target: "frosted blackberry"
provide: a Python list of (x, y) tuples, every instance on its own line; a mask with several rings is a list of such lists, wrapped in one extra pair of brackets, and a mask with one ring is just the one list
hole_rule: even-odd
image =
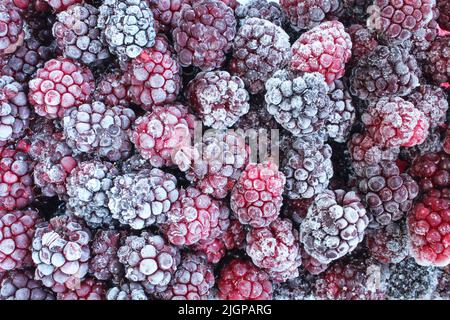
[(119, 170), (114, 167), (111, 163), (94, 160), (80, 163), (71, 173), (67, 180), (66, 190), (69, 198), (67, 202), (68, 209), (76, 216), (84, 219), (90, 227), (94, 227), (107, 226), (111, 224), (112, 220), (111, 214), (108, 208), (108, 200), (107, 192), (112, 188), (114, 178), (119, 174)]
[(407, 100), (414, 104), (416, 108), (424, 113), (430, 120), (430, 127), (433, 128), (444, 125), (446, 118), (446, 114), (448, 110), (449, 104), (447, 100), (447, 96), (443, 90), (439, 87), (431, 85), (422, 85), (413, 92), (413, 93), (406, 97)]
[(130, 283), (125, 283), (119, 286), (115, 286), (109, 289), (106, 294), (106, 300), (149, 300), (146, 294), (143, 286), (138, 283), (132, 282), (128, 282)]
[(356, 111), (349, 91), (342, 80), (336, 80), (331, 84), (329, 86), (329, 95), (331, 104), (334, 104), (333, 111), (327, 122), (327, 130), (328, 136), (337, 142), (342, 143), (348, 140), (349, 134), (356, 117)]
[(266, 83), (266, 91), (265, 97), (268, 112), (272, 115), (281, 126), (295, 135), (303, 135), (312, 133), (318, 131), (326, 123), (333, 111), (334, 106), (327, 95), (328, 87), (323, 76), (318, 73), (307, 73), (298, 77), (286, 70), (278, 70)]
[(106, 284), (93, 278), (89, 277), (81, 282), (74, 290), (68, 290), (65, 292), (57, 293), (57, 300), (105, 300)]
[(171, 32), (178, 24), (180, 18), (180, 14), (183, 4), (189, 4), (192, 0), (147, 0), (152, 11), (159, 31), (162, 32)]
[(290, 50), (289, 36), (282, 28), (266, 20), (257, 18), (250, 18), (245, 20), (240, 28), (239, 28), (233, 43), (233, 53), (230, 68), (231, 73), (242, 78), (246, 86), (250, 93), (255, 94), (264, 91), (264, 84), (276, 71), (285, 67), (288, 63), (291, 55)]
[(0, 18), (1, 16), (0, 25), (0, 58), (15, 52), (22, 44), (25, 36), (24, 27), (23, 29), (24, 23), (23, 19), (20, 14), (20, 10), (10, 1), (3, 1), (0, 5)]
[(398, 263), (408, 256), (408, 239), (405, 221), (400, 221), (396, 223), (391, 223), (379, 229), (371, 230), (366, 234), (366, 245), (372, 257), (385, 264), (394, 263), (392, 264)]
[(109, 199), (108, 206), (113, 218), (119, 220), (120, 224), (128, 225), (134, 229), (142, 229), (156, 223), (159, 224), (165, 222), (167, 218), (167, 213), (171, 208), (174, 202), (178, 200), (179, 192), (176, 186), (177, 182), (176, 178), (172, 175), (155, 168), (156, 169), (144, 169), (138, 172), (128, 173), (119, 176), (114, 179), (113, 185), (106, 193)]
[(38, 281), (33, 279), (33, 272), (30, 270), (16, 270), (5, 274), (5, 278), (2, 280), (0, 276), (0, 300), (56, 300), (53, 292), (46, 288)]
[(364, 26), (360, 24), (354, 24), (349, 27), (346, 30), (350, 36), (352, 41), (352, 62), (356, 62), (360, 59), (363, 58), (369, 54), (378, 46), (378, 42), (375, 33), (371, 31)]
[(266, 20), (271, 22), (279, 27), (283, 27), (286, 21), (285, 15), (280, 6), (277, 2), (265, 0), (264, 1), (256, 0), (251, 0), (246, 3), (239, 5), (235, 10), (235, 14), (241, 27), (247, 19), (252, 18), (258, 18)]
[(426, 192), (435, 189), (442, 189), (450, 187), (450, 156), (443, 152), (429, 152), (417, 157), (412, 164), (410, 172), (411, 176), (417, 181), (421, 191)]
[(127, 96), (127, 92), (129, 88), (129, 84), (127, 80), (120, 69), (114, 69), (110, 72), (102, 75), (97, 79), (96, 86), (93, 96), (95, 101), (103, 102), (106, 106), (112, 107), (120, 105), (124, 107), (128, 107), (131, 103), (131, 99)]
[(121, 240), (124, 235), (122, 232), (114, 230), (100, 230), (95, 233), (91, 246), (92, 256), (89, 262), (89, 271), (97, 280), (111, 280), (115, 283), (119, 283), (123, 274), (123, 266), (119, 261), (117, 255)]
[(301, 273), (299, 277), (287, 281), (282, 283), (274, 283), (273, 288), (274, 291), (273, 296), (273, 300), (308, 300), (312, 299), (312, 291), (314, 283), (314, 277), (305, 273)]
[(83, 104), (79, 108), (68, 111), (64, 117), (62, 123), (64, 130), (64, 135), (68, 145), (76, 152), (81, 153), (95, 154), (100, 157), (103, 157), (111, 161), (115, 161), (126, 158), (130, 155), (132, 145), (128, 135), (135, 118), (134, 110), (120, 106), (107, 107), (101, 102), (94, 102), (90, 104)]
[(437, 37), (435, 41), (433, 41), (428, 51), (427, 56), (428, 59), (425, 62), (424, 71), (427, 76), (432, 79), (434, 83), (439, 85), (443, 83), (448, 83), (450, 80), (450, 36), (446, 35), (448, 36)]
[(156, 33), (154, 27), (154, 21), (152, 12), (148, 6), (147, 2), (138, 0), (105, 0), (100, 7), (97, 25), (101, 30), (111, 52), (115, 54), (122, 60), (135, 58), (141, 53), (144, 48), (148, 48), (154, 45)]

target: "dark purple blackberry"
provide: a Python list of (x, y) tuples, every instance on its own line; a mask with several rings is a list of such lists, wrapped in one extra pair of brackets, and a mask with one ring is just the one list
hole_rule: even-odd
[(450, 82), (450, 37), (448, 34), (447, 36), (437, 37), (435, 41), (433, 41), (428, 51), (427, 55), (428, 59), (425, 61), (424, 72), (434, 83), (438, 85)]
[(315, 277), (309, 274), (305, 273), (301, 273), (299, 277), (287, 281), (282, 283), (274, 283), (274, 287), (273, 300), (308, 300), (312, 298), (312, 290), (314, 285)]
[(437, 6), (438, 11), (439, 9), (439, 15), (438, 22), (441, 28), (446, 29), (444, 30), (450, 31), (450, 3), (446, 0), (436, 0)]
[(366, 235), (366, 245), (371, 256), (380, 262), (385, 264), (394, 263), (398, 263), (408, 256), (408, 238), (405, 221), (403, 220), (396, 223), (391, 223), (379, 229), (369, 230)]
[(336, 142), (343, 143), (348, 140), (348, 136), (356, 117), (356, 111), (353, 105), (351, 96), (346, 86), (342, 80), (336, 80), (331, 84), (329, 86), (329, 94), (330, 101), (334, 106), (332, 109), (334, 110), (328, 120), (326, 128), (329, 136), (331, 138)]
[(440, 29), (437, 20), (440, 15), (438, 9), (433, 7), (433, 18), (422, 28), (413, 34), (411, 41), (411, 52), (419, 63), (422, 64), (426, 63), (427, 59), (428, 51), (432, 43), (438, 36)]
[(365, 57), (371, 53), (378, 45), (376, 34), (364, 26), (360, 24), (351, 24), (346, 30), (350, 36), (352, 41), (352, 62), (355, 63), (361, 59)]
[(98, 78), (93, 96), (95, 101), (103, 102), (106, 106), (112, 107), (120, 105), (126, 107), (130, 106), (131, 102), (129, 97), (127, 94), (130, 85), (124, 75), (120, 69), (114, 69), (107, 73), (102, 75)]
[(333, 113), (334, 104), (331, 103), (327, 94), (328, 87), (323, 76), (318, 73), (307, 73), (302, 76), (297, 76), (286, 70), (278, 70), (265, 84), (267, 90), (265, 97), (268, 111), (282, 127), (297, 136), (310, 134), (320, 130)]
[(450, 155), (443, 152), (435, 152), (433, 153), (426, 153), (416, 158), (412, 164), (410, 171), (411, 176), (418, 182), (421, 191), (427, 192), (433, 189), (442, 189), (450, 187)]
[(373, 0), (342, 0), (344, 13), (343, 14), (343, 19), (348, 22), (353, 23), (357, 22), (365, 25), (368, 17), (371, 12), (372, 12), (370, 7), (373, 3)]
[(41, 282), (33, 279), (33, 272), (30, 270), (16, 270), (5, 273), (5, 278), (0, 280), (0, 300), (56, 300), (53, 292), (43, 286)]
[(143, 286), (138, 283), (134, 282), (127, 282), (119, 286), (115, 286), (109, 289), (106, 294), (106, 300), (149, 300), (146, 294)]
[(232, 74), (237, 75), (242, 78), (250, 93), (255, 94), (264, 91), (265, 82), (278, 70), (284, 68), (288, 63), (291, 55), (289, 37), (287, 33), (280, 27), (268, 21), (258, 18), (251, 18), (245, 20), (239, 29), (234, 40), (233, 47), (233, 53), (230, 65), (230, 70)]
[(115, 283), (119, 283), (123, 275), (123, 266), (119, 261), (117, 254), (120, 244), (121, 237), (124, 235), (122, 232), (113, 230), (99, 230), (94, 236), (91, 246), (92, 256), (89, 262), (89, 271), (97, 280), (111, 280)]
[(277, 2), (256, 0), (249, 0), (246, 4), (240, 5), (235, 9), (235, 14), (238, 20), (239, 26), (242, 26), (245, 22), (246, 19), (253, 18), (258, 18), (266, 20), (271, 22), (279, 27), (283, 27), (286, 21), (286, 18), (280, 6)]
[(447, 100), (447, 96), (443, 90), (439, 87), (431, 85), (422, 85), (418, 88), (411, 94), (406, 97), (407, 101), (413, 103), (415, 107), (421, 111), (429, 118), (430, 122), (430, 127), (433, 128), (444, 125), (446, 120), (446, 115), (449, 105)]

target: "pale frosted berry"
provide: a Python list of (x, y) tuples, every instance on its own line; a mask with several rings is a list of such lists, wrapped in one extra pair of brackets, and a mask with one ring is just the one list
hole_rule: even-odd
[(138, 283), (132, 282), (128, 282), (130, 283), (125, 283), (119, 286), (115, 286), (109, 289), (106, 294), (106, 300), (148, 300), (148, 298), (143, 287)]
[(278, 2), (263, 0), (265, 1), (255, 0), (250, 0), (245, 3), (238, 6), (235, 10), (235, 14), (238, 20), (240, 26), (242, 26), (247, 19), (252, 18), (258, 18), (266, 20), (271, 22), (276, 25), (280, 27), (284, 27), (286, 20), (285, 15)]
[(87, 278), (82, 281), (78, 287), (73, 290), (69, 290), (64, 292), (57, 293), (57, 300), (104, 300), (106, 291), (106, 284), (95, 279), (91, 278)]
[(343, 143), (348, 140), (348, 137), (356, 118), (356, 111), (349, 91), (343, 80), (336, 80), (329, 85), (329, 93), (330, 101), (334, 106), (334, 110), (327, 122), (327, 132), (330, 138), (339, 143)]
[(0, 57), (2, 57), (15, 52), (22, 44), (25, 36), (24, 27), (24, 22), (17, 7), (10, 1), (3, 1), (0, 5), (0, 17), (1, 15), (0, 24)]
[(5, 278), (2, 280), (0, 276), (0, 300), (56, 300), (53, 292), (43, 286), (41, 282), (33, 279), (33, 272), (30, 270), (15, 270), (4, 274)]

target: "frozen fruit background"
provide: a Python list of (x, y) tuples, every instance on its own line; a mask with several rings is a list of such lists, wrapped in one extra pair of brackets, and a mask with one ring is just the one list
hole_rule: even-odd
[[(444, 0), (0, 0), (0, 300), (276, 299), (281, 300), (326, 299), (449, 299), (450, 295), (450, 28), (450, 5)], [(250, 144), (254, 140), (279, 150), (279, 155), (258, 153)], [(247, 139), (239, 132), (252, 129)], [(204, 139), (192, 141), (199, 132)], [(275, 128), (279, 136), (269, 136)]]

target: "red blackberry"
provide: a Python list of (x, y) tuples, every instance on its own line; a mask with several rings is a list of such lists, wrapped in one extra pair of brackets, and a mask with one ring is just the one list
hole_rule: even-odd
[(369, 54), (378, 46), (378, 42), (375, 34), (368, 29), (362, 25), (358, 24), (354, 24), (346, 29), (351, 38), (352, 42), (352, 60), (356, 62), (365, 57)]
[(239, 29), (234, 40), (233, 47), (233, 55), (230, 64), (230, 69), (231, 73), (242, 78), (246, 86), (250, 93), (255, 94), (264, 91), (264, 83), (272, 76), (274, 72), (285, 67), (288, 63), (291, 55), (290, 50), (289, 36), (282, 28), (268, 21), (258, 18), (247, 18)]
[(439, 15), (438, 22), (441, 28), (446, 29), (444, 30), (450, 31), (450, 3), (446, 0), (436, 0), (437, 6), (438, 11), (439, 9)]
[(302, 249), (301, 251), (302, 267), (303, 268), (311, 274), (316, 275), (321, 273), (327, 269), (328, 268), (328, 264), (323, 263), (307, 253), (306, 250)]
[(101, 102), (93, 102), (89, 104), (82, 104), (77, 109), (68, 110), (63, 118), (62, 123), (64, 130), (64, 136), (68, 145), (77, 153), (83, 153), (94, 154), (100, 157), (104, 157), (111, 161), (115, 161), (126, 158), (130, 155), (132, 146), (129, 136), (133, 122), (135, 121), (135, 114), (132, 109), (119, 106), (107, 107)]
[(168, 104), (162, 107), (155, 107), (152, 112), (138, 118), (134, 124), (134, 129), (131, 135), (131, 140), (142, 157), (148, 160), (152, 166), (156, 167), (169, 166), (173, 164), (172, 157), (179, 148), (189, 142), (193, 133), (194, 123), (194, 116), (188, 112), (186, 107), (178, 103), (174, 104)]
[(386, 46), (378, 45), (370, 54), (358, 61), (356, 65), (352, 70), (352, 74), (350, 80), (351, 84), (350, 89), (352, 94), (362, 99), (377, 99), (382, 97), (403, 96), (409, 95), (419, 84), (418, 76), (420, 73), (415, 58), (409, 54), (407, 50), (398, 46)]
[(66, 109), (80, 106), (81, 104), (90, 102), (94, 85), (93, 76), (90, 70), (69, 59), (63, 58), (51, 59), (45, 63), (44, 67), (38, 70), (36, 76), (29, 83), (29, 99), (31, 104), (34, 105), (36, 113), (49, 119), (62, 118)]
[(14, 211), (8, 212), (0, 211), (0, 272), (3, 272), (21, 268), (32, 264), (30, 246), (35, 230), (35, 226), (39, 221), (38, 213), (30, 209), (20, 211)]
[(92, 256), (89, 262), (89, 271), (97, 280), (113, 280), (113, 282), (118, 283), (122, 277), (123, 267), (119, 261), (117, 256), (117, 252), (120, 245), (121, 236), (124, 234), (119, 231), (111, 230), (98, 230), (95, 234), (91, 246)]
[(442, 189), (450, 186), (450, 156), (443, 152), (435, 152), (431, 153), (427, 153), (416, 158), (412, 164), (410, 172), (412, 177), (416, 179), (422, 192), (427, 192), (434, 189)]
[(269, 276), (263, 271), (259, 269), (250, 262), (239, 259), (233, 259), (222, 268), (218, 281), (219, 298), (223, 300), (270, 300), (272, 297), (273, 290), (271, 281), (269, 280)]
[(391, 263), (398, 263), (408, 256), (408, 238), (406, 228), (406, 226), (403, 221), (396, 223), (391, 223), (379, 229), (371, 230), (366, 234), (366, 245), (372, 257), (382, 263), (388, 264)]
[(386, 225), (394, 221), (400, 220), (412, 208), (413, 200), (419, 195), (419, 187), (409, 174), (400, 172), (399, 168), (395, 162), (387, 161), (382, 161), (377, 164), (371, 165), (364, 167), (358, 183), (358, 187), (363, 196), (364, 201), (367, 207), (368, 211), (373, 217), (373, 226)]
[(85, 0), (43, 0), (48, 3), (55, 12), (60, 12), (65, 10), (71, 6), (75, 4), (81, 3)]
[(398, 97), (392, 98), (382, 98), (375, 102), (370, 103), (368, 109), (361, 115), (361, 119), (365, 126), (368, 134), (381, 148), (410, 147), (423, 143), (427, 136), (430, 123), (430, 119), (419, 109), (415, 108), (413, 104)]
[(242, 115), (246, 114), (249, 110), (249, 95), (247, 91), (244, 87), (244, 83), (240, 77), (236, 76), (232, 76), (226, 71), (210, 71), (208, 72), (199, 72), (196, 76), (189, 84), (187, 90), (187, 97), (193, 110), (198, 114), (204, 125), (218, 130), (225, 129), (234, 125)]
[(271, 22), (277, 26), (284, 27), (286, 18), (284, 13), (279, 4), (280, 3), (270, 1), (250, 0), (245, 3), (238, 6), (235, 10), (235, 14), (240, 26), (244, 24), (247, 19), (252, 18), (258, 18), (266, 20)]
[(298, 77), (286, 70), (279, 70), (265, 83), (266, 89), (265, 100), (267, 104), (267, 110), (283, 128), (289, 131), (296, 136), (309, 134), (317, 131), (321, 129), (332, 113), (334, 106), (327, 95), (328, 87), (323, 76), (318, 73), (307, 73)]
[(139, 236), (129, 236), (125, 238), (123, 244), (119, 249), (117, 253), (118, 258), (125, 268), (125, 277), (131, 281), (141, 283), (147, 292), (151, 294), (158, 292), (162, 292), (166, 290), (180, 262), (180, 254), (178, 249), (166, 243), (164, 239), (160, 236), (151, 234), (143, 231)]
[(125, 282), (124, 284), (110, 288), (107, 292), (106, 296), (106, 300), (149, 300), (145, 293), (144, 289), (140, 284), (133, 282), (127, 283)]
[(178, 180), (172, 175), (155, 168), (153, 169), (144, 169), (137, 172), (128, 173), (115, 178), (111, 187), (106, 193), (108, 199), (108, 206), (113, 218), (118, 220), (122, 225), (128, 225), (133, 229), (143, 229), (153, 224), (160, 224), (166, 222), (168, 213), (175, 205), (179, 198), (179, 192), (176, 185)]
[(342, 10), (342, 0), (308, 0), (304, 1), (294, 0), (281, 0), (280, 3), (290, 23), (290, 25), (294, 30), (299, 31), (303, 29), (310, 29), (318, 25), (325, 20), (331, 19)]
[(339, 143), (343, 143), (349, 139), (347, 139), (351, 130), (356, 117), (356, 111), (353, 105), (350, 93), (346, 86), (342, 80), (335, 80), (333, 83), (329, 84), (329, 95), (331, 104), (334, 104), (333, 110), (334, 110), (327, 122), (327, 132), (330, 138)]
[(218, 0), (204, 0), (200, 1), (195, 1), (190, 5), (184, 5), (180, 13), (180, 19), (172, 34), (175, 44), (175, 49), (178, 54), (181, 65), (186, 67), (192, 65), (198, 67), (203, 71), (207, 71), (215, 69), (221, 66), (225, 60), (225, 55), (230, 51), (236, 32), (236, 20), (232, 9), (222, 2)]
[(30, 204), (34, 197), (33, 187), (34, 189), (33, 179), (31, 175), (33, 169), (33, 165), (28, 152), (30, 147), (28, 141), (22, 140), (14, 144), (9, 144), (0, 148), (0, 188), (1, 192), (0, 197), (0, 210), (5, 210), (10, 211), (24, 208)]
[(89, 4), (76, 4), (57, 14), (57, 20), (53, 26), (53, 35), (55, 36), (57, 45), (62, 51), (65, 57), (77, 60), (87, 65), (100, 64), (110, 57), (108, 49), (103, 43), (100, 37), (100, 29), (96, 27), (99, 13), (97, 8)]
[(190, 253), (183, 255), (181, 262), (176, 271), (173, 277), (173, 279), (167, 290), (160, 295), (165, 300), (205, 300), (209, 298), (210, 291), (214, 285), (215, 281), (212, 265), (207, 263), (204, 256), (203, 256)]
[(443, 90), (439, 87), (431, 85), (422, 85), (411, 94), (406, 99), (413, 104), (416, 108), (424, 113), (430, 120), (430, 127), (433, 128), (444, 125), (446, 120), (446, 115), (449, 105), (447, 100), (447, 96)]
[(236, 216), (242, 224), (248, 224), (255, 228), (267, 227), (273, 221), (277, 218), (280, 213), (282, 202), (282, 194), (286, 179), (283, 173), (279, 171), (277, 165), (271, 162), (256, 164), (248, 164), (244, 171), (243, 171), (232, 192), (230, 202), (231, 208)]
[(302, 72), (317, 72), (323, 75), (327, 83), (329, 84), (343, 76), (345, 71), (345, 65), (350, 59), (352, 52), (352, 44), (350, 36), (346, 33), (343, 24), (337, 21), (332, 21), (328, 22), (324, 22), (310, 30), (302, 34), (298, 40), (292, 45), (292, 57), (290, 65), (291, 69)]
[(247, 243), (246, 247), (246, 251), (256, 266), (266, 271), (273, 280), (280, 282), (284, 282), (288, 280), (299, 276), (298, 269), (301, 263), (301, 253), (298, 238), (298, 231), (293, 229), (292, 221), (286, 219), (276, 219), (268, 227), (253, 229), (248, 232), (246, 238)]
[(286, 177), (286, 181), (285, 194), (291, 199), (309, 199), (322, 192), (327, 188), (330, 180), (333, 175), (333, 168), (331, 160), (331, 155), (332, 151), (330, 145), (326, 144), (319, 135), (309, 135), (297, 139), (293, 142), (285, 155), (281, 166), (282, 170)]
[(26, 129), (28, 129), (30, 114), (31, 112), (25, 91), (23, 87), (11, 77), (7, 76), (0, 76), (0, 144), (3, 145), (10, 141), (16, 140), (24, 135)]
[(428, 51), (427, 57), (428, 57), (427, 61), (425, 62), (424, 71), (428, 77), (434, 81), (437, 85), (450, 82), (450, 36), (443, 36), (441, 37), (437, 37), (435, 41), (433, 41)]
[(104, 300), (106, 291), (105, 284), (99, 281), (92, 278), (87, 278), (82, 281), (78, 287), (74, 290), (69, 290), (65, 292), (57, 293), (57, 300)]
[(15, 270), (4, 274), (6, 275), (2, 280), (0, 276), (0, 300), (55, 300), (54, 293), (42, 286), (40, 282), (33, 279), (33, 272), (30, 270)]
[(370, 10), (371, 10), (370, 15), (367, 20), (367, 26), (373, 30), (375, 30), (381, 35), (389, 39), (401, 42), (411, 38), (412, 34), (414, 33), (424, 26), (432, 19), (433, 15), (432, 9), (435, 5), (435, 0), (375, 0)]
[(25, 34), (23, 26), (23, 20), (21, 16), (18, 8), (10, 1), (3, 1), (0, 5), (0, 14), (1, 18), (0, 23), (0, 57), (3, 57), (9, 54), (13, 53), (22, 45), (24, 38)]
[(112, 107), (120, 105), (126, 107), (127, 107), (131, 104), (131, 100), (127, 93), (129, 88), (129, 84), (122, 73), (119, 69), (115, 69), (110, 72), (100, 76), (97, 80), (96, 87), (93, 96), (95, 101), (103, 102), (106, 106)]
[(412, 255), (419, 265), (430, 266), (428, 265), (443, 267), (450, 263), (450, 190), (446, 189), (438, 190), (434, 189), (429, 191), (422, 200), (416, 203), (407, 219), (411, 251)]
[(55, 293), (62, 293), (68, 290), (74, 290), (79, 288), (81, 282), (88, 272), (88, 261), (91, 255), (89, 247), (89, 243), (91, 239), (90, 231), (78, 220), (68, 215), (53, 217), (50, 221), (41, 223), (37, 225), (32, 244), (32, 258), (36, 266), (35, 277), (36, 280), (41, 280), (44, 286), (51, 288)]
[(306, 251), (320, 262), (326, 264), (343, 256), (353, 251), (356, 247), (363, 239), (365, 230), (369, 222), (369, 218), (365, 208), (359, 195), (353, 191), (335, 190), (324, 192), (316, 196), (314, 201), (300, 227), (300, 240), (303, 244)]

